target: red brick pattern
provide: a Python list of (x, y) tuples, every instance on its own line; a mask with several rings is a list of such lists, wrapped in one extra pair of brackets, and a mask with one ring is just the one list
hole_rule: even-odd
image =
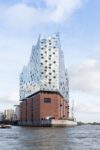
[(32, 121), (33, 117), (33, 111), (32, 113), (33, 109), (33, 105), (32, 101), (33, 103), (32, 98), (31, 98), (27, 100), (27, 114), (26, 112), (27, 116), (27, 120), (30, 121)]
[[(58, 93), (41, 92), (25, 100), (20, 103), (20, 117), (22, 122), (30, 122), (38, 120), (46, 119), (48, 117), (52, 117), (56, 119), (67, 119), (69, 116), (69, 106), (67, 101)], [(51, 103), (46, 103), (44, 102), (44, 98), (49, 98), (51, 99)]]
[(27, 121), (27, 101), (26, 100), (22, 102), (21, 101), (20, 108), (20, 115), (21, 121)]
[(33, 120), (39, 120), (40, 118), (40, 94), (38, 94), (32, 97), (33, 103), (33, 111), (32, 109), (33, 113)]

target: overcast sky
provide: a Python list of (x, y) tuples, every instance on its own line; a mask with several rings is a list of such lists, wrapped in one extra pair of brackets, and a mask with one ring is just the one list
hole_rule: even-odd
[(65, 64), (68, 69), (70, 84), (70, 104), (73, 99), (75, 100), (75, 115), (78, 121), (96, 121), (100, 122), (100, 1), (98, 0), (0, 0), (0, 110), (3, 110), (7, 108), (12, 108), (14, 104), (19, 104), (19, 75), (22, 69), (23, 65), (27, 64), (31, 51), (31, 47), (36, 44), (39, 34), (43, 34), (46, 36), (51, 35), (56, 32), (60, 33), (61, 44), (65, 59)]

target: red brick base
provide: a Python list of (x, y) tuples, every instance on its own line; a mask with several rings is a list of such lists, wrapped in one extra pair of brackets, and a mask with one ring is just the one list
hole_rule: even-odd
[(22, 101), (21, 100), (20, 107), (20, 122), (24, 123), (25, 124), (30, 124), (30, 125), (35, 123), (36, 122), (40, 123), (41, 121), (49, 118), (60, 119), (68, 119), (69, 115), (69, 105), (68, 103), (59, 93), (55, 92), (45, 92), (41, 91), (37, 93)]

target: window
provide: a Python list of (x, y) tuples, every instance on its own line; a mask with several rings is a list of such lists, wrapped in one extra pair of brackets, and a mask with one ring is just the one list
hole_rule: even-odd
[(44, 103), (51, 103), (51, 99), (49, 98), (44, 98)]

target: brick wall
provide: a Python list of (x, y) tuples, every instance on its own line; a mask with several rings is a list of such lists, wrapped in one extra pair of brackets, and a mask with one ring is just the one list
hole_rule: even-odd
[(20, 103), (20, 116), (21, 120), (19, 121), (24, 122), (32, 122), (45, 119), (48, 117), (52, 117), (56, 119), (67, 119), (69, 115), (69, 107), (67, 101), (65, 100), (64, 99), (59, 93), (55, 92), (56, 93), (52, 92), (40, 92), (36, 94), (25, 100)]

